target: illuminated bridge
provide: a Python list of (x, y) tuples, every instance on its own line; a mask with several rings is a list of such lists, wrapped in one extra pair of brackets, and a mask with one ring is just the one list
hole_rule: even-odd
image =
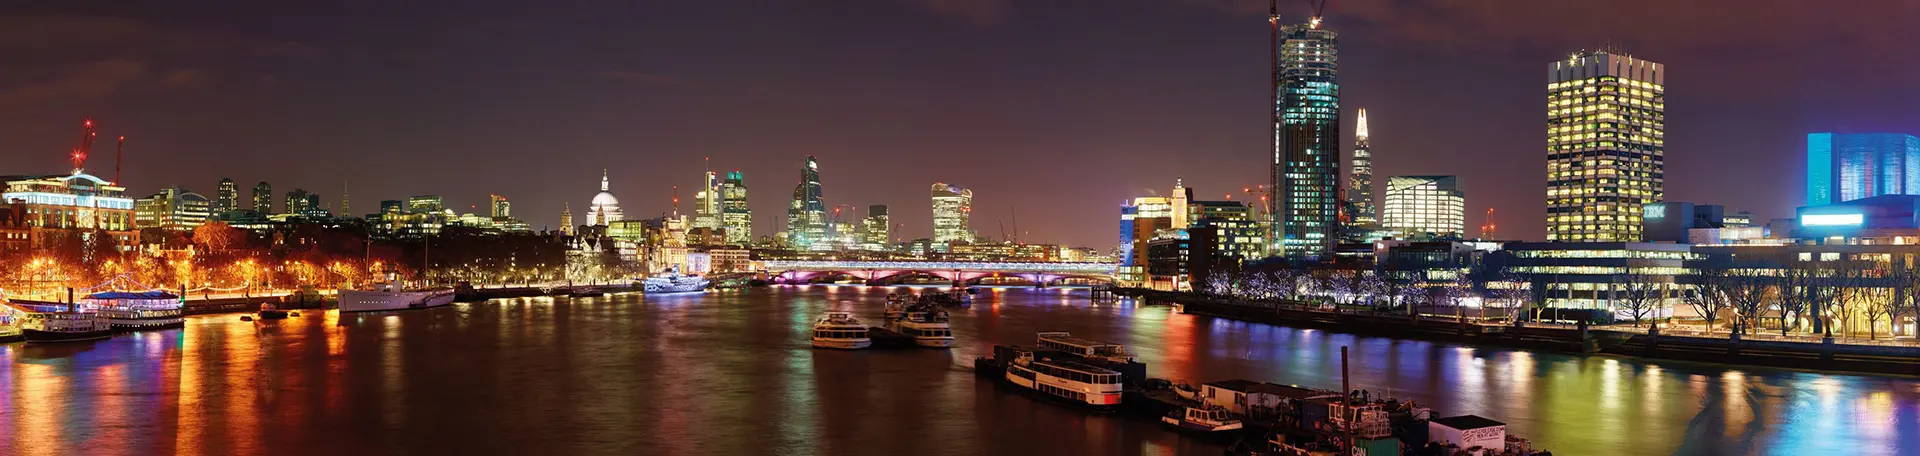
[(1040, 287), (1067, 282), (1082, 282), (1107, 283), (1113, 280), (1118, 265), (1111, 263), (1037, 262), (912, 261), (771, 260), (763, 262), (769, 276), (778, 283), (803, 283), (844, 278), (860, 280), (869, 285), (890, 285), (913, 279), (941, 278), (958, 285), (977, 284), (985, 280), (1001, 282), (1024, 282)]

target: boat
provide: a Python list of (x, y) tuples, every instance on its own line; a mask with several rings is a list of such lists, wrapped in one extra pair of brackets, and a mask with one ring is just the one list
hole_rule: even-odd
[(111, 324), (105, 316), (97, 312), (72, 304), (43, 303), (35, 304), (15, 301), (7, 303), (10, 312), (18, 317), (19, 327), (23, 338), (29, 342), (61, 342), (95, 340), (109, 338), (114, 332)]
[(1090, 340), (1072, 336), (1069, 332), (1059, 331), (1043, 331), (1037, 333), (1037, 346), (1043, 349), (1063, 352), (1078, 357), (1098, 361), (1112, 363), (1126, 363), (1134, 361), (1134, 356), (1126, 350), (1125, 345)]
[(953, 346), (955, 341), (950, 327), (948, 314), (935, 308), (917, 305), (909, 305), (904, 302), (889, 301), (886, 306), (885, 329), (913, 338), (915, 344), (922, 347), (949, 348)]
[(699, 292), (704, 291), (710, 283), (708, 279), (695, 275), (681, 275), (676, 268), (669, 268), (665, 274), (651, 276), (643, 279), (643, 291), (650, 294)]
[(183, 325), (183, 301), (180, 296), (163, 291), (148, 291), (144, 292), (100, 292), (90, 294), (81, 300), (82, 307), (91, 307), (106, 318), (113, 329), (125, 331), (179, 327)]
[(1079, 407), (1100, 411), (1114, 411), (1123, 401), (1123, 376), (1120, 372), (1071, 359), (1053, 357), (1043, 352), (1016, 346), (995, 345), (993, 358), (976, 359), (976, 368), (990, 372), (997, 370), (1003, 383), (1051, 399)]
[(855, 349), (863, 349), (872, 346), (872, 341), (868, 334), (869, 328), (851, 314), (847, 312), (829, 312), (824, 316), (815, 322), (812, 334), (812, 346), (816, 348)]
[(289, 315), (288, 311), (277, 307), (271, 303), (262, 303), (257, 315), (259, 319), (263, 320), (274, 319), (286, 319)]
[(11, 309), (0, 309), (0, 343), (22, 340), (24, 337), (18, 324), (19, 319)]
[(1226, 410), (1217, 406), (1213, 407), (1186, 405), (1169, 411), (1166, 415), (1161, 417), (1162, 423), (1178, 429), (1216, 435), (1242, 429), (1243, 425), (1242, 421), (1234, 417)]
[(399, 280), (395, 278), (389, 284), (377, 286), (370, 290), (355, 290), (343, 289), (339, 290), (339, 309), (344, 312), (385, 311), (432, 308), (450, 304), (455, 300), (456, 294), (452, 288), (433, 288), (413, 290), (406, 290), (401, 287)]

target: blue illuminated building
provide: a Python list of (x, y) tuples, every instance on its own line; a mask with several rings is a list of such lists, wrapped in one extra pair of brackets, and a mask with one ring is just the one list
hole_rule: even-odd
[(1920, 195), (1882, 195), (1834, 204), (1801, 207), (1797, 209), (1795, 238), (1821, 240), (1838, 239), (1848, 243), (1860, 240), (1883, 239), (1888, 243), (1911, 244), (1913, 240), (1920, 239)]
[(1812, 133), (1807, 136), (1807, 206), (1816, 206), (1850, 201), (1882, 195), (1920, 195), (1920, 139), (1908, 134), (1894, 133)]
[(1340, 164), (1339, 159), (1339, 86), (1337, 76), (1337, 34), (1323, 26), (1317, 17), (1308, 22), (1279, 28), (1274, 129), (1272, 184), (1275, 193), (1271, 202), (1274, 232), (1270, 235), (1279, 245), (1280, 253), (1292, 258), (1324, 258), (1331, 254), (1338, 222)]

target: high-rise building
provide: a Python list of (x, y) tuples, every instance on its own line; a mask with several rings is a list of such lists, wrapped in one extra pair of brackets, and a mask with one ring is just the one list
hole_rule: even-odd
[(603, 176), (600, 185), (600, 191), (591, 199), (588, 213), (587, 226), (607, 226), (624, 218), (616, 197), (609, 192), (610, 186), (608, 176), (603, 168)]
[(863, 243), (873, 245), (885, 245), (891, 243), (890, 220), (888, 213), (888, 205), (870, 205), (867, 211), (867, 215), (862, 224)]
[(933, 220), (933, 242), (938, 243), (969, 243), (975, 240), (969, 224), (973, 192), (969, 189), (937, 182), (931, 185), (931, 193)]
[(1339, 86), (1337, 76), (1337, 33), (1322, 26), (1320, 18), (1313, 18), (1307, 23), (1279, 27), (1275, 108), (1272, 173), (1274, 239), (1285, 256), (1297, 258), (1323, 258), (1330, 254), (1338, 225), (1340, 167), (1339, 158)]
[(229, 178), (222, 178), (219, 182), (217, 188), (216, 202), (212, 209), (215, 214), (220, 214), (233, 211), (239, 209), (237, 186), (235, 182)]
[(694, 217), (691, 224), (692, 228), (706, 228), (710, 230), (721, 229), (723, 224), (722, 209), (722, 193), (720, 188), (721, 184), (715, 172), (709, 170), (704, 173), (702, 187), (695, 195), (696, 205)]
[(1920, 195), (1920, 139), (1908, 134), (1894, 133), (1822, 133), (1810, 133), (1807, 138), (1807, 206), (1825, 205), (1890, 194)]
[(496, 219), (503, 219), (511, 217), (511, 204), (505, 196), (490, 193), (489, 198), (490, 217)]
[(283, 208), (285, 214), (301, 214), (311, 209), (308, 205), (309, 199), (309, 194), (303, 189), (296, 188), (292, 191), (286, 193)]
[(196, 193), (177, 188), (169, 188), (135, 202), (135, 218), (137, 228), (157, 228), (175, 231), (190, 231), (210, 220), (212, 203), (205, 197)]
[(721, 223), (725, 233), (725, 239), (728, 244), (741, 245), (751, 244), (753, 238), (751, 210), (748, 206), (746, 186), (743, 173), (737, 170), (727, 173), (719, 188), (721, 207)]
[(1546, 224), (1548, 241), (1601, 242), (1635, 242), (1641, 240), (1643, 206), (1664, 199), (1664, 65), (1604, 51), (1584, 51), (1550, 64), (1547, 101), (1547, 157)]
[[(31, 249), (55, 249), (63, 241), (77, 238), (85, 240), (96, 239), (111, 242), (123, 252), (137, 247), (139, 234), (136, 228), (135, 200), (124, 196), (124, 187), (83, 172), (70, 174), (6, 177), (0, 199), (12, 206), (14, 222), (31, 228), (23, 234), (16, 232), (10, 235), (27, 237)], [(104, 234), (105, 238), (94, 238), (99, 234)]]
[(1375, 226), (1378, 222), (1378, 215), (1374, 204), (1370, 146), (1367, 113), (1365, 108), (1357, 109), (1356, 140), (1353, 152), (1352, 167), (1346, 195), (1352, 211), (1351, 220), (1354, 225), (1365, 227)]
[(271, 185), (265, 181), (261, 181), (253, 187), (251, 196), (252, 204), (252, 209), (261, 216), (273, 213), (273, 193)]
[(1412, 237), (1464, 237), (1464, 193), (1458, 188), (1456, 176), (1394, 176), (1387, 181), (1383, 218), (1385, 228)]
[(414, 214), (420, 214), (439, 213), (445, 211), (445, 206), (443, 198), (438, 195), (416, 195), (408, 197), (407, 204), (407, 213)]
[(560, 217), (560, 230), (563, 234), (570, 235), (574, 234), (574, 227), (573, 218), (569, 203), (563, 203), (563, 211)]
[(827, 235), (827, 217), (826, 210), (822, 197), (822, 187), (818, 171), (818, 164), (815, 157), (808, 156), (802, 171), (800, 182), (795, 188), (788, 213), (788, 242), (790, 247), (797, 250), (811, 250), (818, 241), (823, 246), (830, 245), (825, 242)]

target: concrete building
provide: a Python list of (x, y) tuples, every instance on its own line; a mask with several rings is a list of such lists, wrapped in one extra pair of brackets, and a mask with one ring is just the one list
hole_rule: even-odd
[(1807, 138), (1807, 206), (1831, 204), (1884, 195), (1920, 195), (1920, 139), (1908, 134), (1894, 133), (1823, 133), (1810, 133)]
[(1384, 228), (1412, 238), (1464, 238), (1464, 195), (1455, 176), (1395, 176), (1388, 180), (1382, 214)]
[(1487, 257), (1488, 265), (1516, 275), (1529, 283), (1536, 300), (1556, 313), (1541, 315), (1544, 320), (1569, 320), (1586, 319), (1598, 321), (1622, 320), (1628, 318), (1625, 302), (1629, 287), (1646, 283), (1667, 284), (1669, 292), (1660, 299), (1660, 315), (1665, 315), (1676, 306), (1683, 306), (1680, 297), (1684, 288), (1679, 279), (1694, 273), (1687, 262), (1701, 259), (1688, 244), (1627, 242), (1536, 242), (1506, 244), (1502, 255)]
[(503, 219), (511, 217), (511, 204), (507, 198), (501, 195), (495, 194), (489, 194), (489, 217), (496, 219)]
[(136, 227), (141, 228), (157, 228), (175, 231), (191, 231), (212, 218), (211, 202), (205, 197), (196, 193), (177, 188), (169, 188), (137, 201), (135, 205)]
[(970, 226), (971, 205), (973, 197), (973, 190), (938, 182), (931, 185), (931, 195), (933, 219), (933, 241), (937, 243), (967, 243), (974, 242), (975, 238)]
[(710, 230), (719, 230), (723, 227), (722, 218), (722, 198), (721, 183), (716, 172), (709, 170), (704, 172), (701, 187), (695, 194), (695, 210), (691, 225), (695, 229), (704, 228)]
[(1548, 241), (1585, 242), (1632, 242), (1641, 240), (1643, 205), (1664, 200), (1664, 67), (1658, 63), (1603, 51), (1583, 51), (1549, 65), (1547, 107), (1547, 237)]
[(91, 241), (97, 230), (122, 251), (131, 250), (139, 243), (135, 225), (134, 200), (125, 196), (123, 187), (82, 172), (67, 175), (49, 175), (0, 177), (5, 183), (5, 189), (0, 198), (19, 214), (15, 227), (23, 227), (27, 232), (28, 244), (34, 249), (51, 248), (76, 237), (83, 241)]
[(891, 233), (890, 218), (887, 205), (870, 205), (867, 210), (867, 215), (862, 221), (861, 235), (863, 243), (869, 246), (877, 246), (883, 248), (891, 243)]

